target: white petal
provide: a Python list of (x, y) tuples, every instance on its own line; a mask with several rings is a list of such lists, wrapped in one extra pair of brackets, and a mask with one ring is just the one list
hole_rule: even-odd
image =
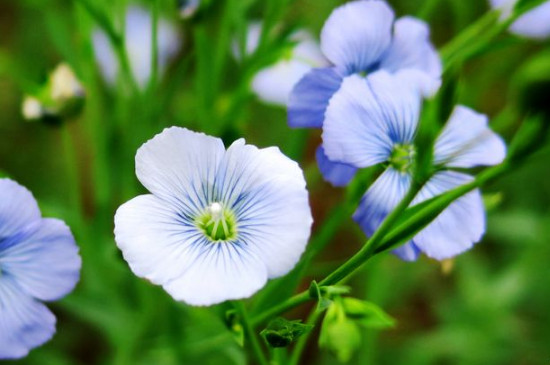
[[(132, 72), (137, 82), (142, 88), (146, 86), (151, 76), (152, 64), (152, 21), (151, 14), (146, 10), (137, 6), (129, 7), (126, 15), (125, 32), (125, 45)], [(177, 52), (179, 48), (180, 40), (179, 36), (173, 25), (162, 19), (159, 19), (157, 37), (158, 45), (158, 60), (159, 70), (162, 72), (168, 62)]]
[(170, 127), (141, 146), (136, 155), (136, 174), (143, 185), (153, 194), (170, 202), (175, 206), (185, 205), (195, 213), (199, 207), (205, 207), (212, 197), (212, 188), (219, 165), (225, 153), (225, 149), (221, 139), (194, 132), (180, 127)]
[(328, 67), (331, 63), (324, 57), (319, 44), (309, 32), (305, 30), (299, 30), (292, 35), (291, 39), (297, 43), (292, 51), (292, 59), (304, 62), (305, 63), (312, 67)]
[[(414, 237), (412, 242), (428, 256), (440, 260), (452, 257), (467, 250), (480, 240), (485, 231), (485, 213), (480, 191), (476, 189), (460, 198), (447, 207), (436, 219)], [(468, 175), (451, 171), (444, 171), (436, 174), (422, 189), (413, 204), (416, 204), (441, 194), (469, 182), (474, 178)]]
[(341, 6), (334, 10), (325, 23), (321, 35), (321, 48), (326, 57), (337, 66), (344, 67), (351, 72), (367, 71), (377, 62), (389, 46), (391, 41), (391, 29), (394, 18), (393, 12), (385, 1), (371, 0), (373, 1), (354, 1)]
[(152, 195), (145, 195), (134, 198), (120, 207), (115, 216), (115, 236), (117, 244), (134, 273), (164, 287), (176, 299), (194, 305), (209, 305), (232, 299), (237, 299), (250, 296), (264, 285), (268, 277), (265, 263), (253, 254), (233, 242), (214, 243), (206, 239), (202, 232), (194, 224), (193, 217), (181, 212), (174, 206)]
[(439, 164), (444, 164), (451, 167), (466, 168), (483, 165), (495, 165), (500, 163), (504, 160), (506, 153), (506, 146), (502, 139), (488, 127), (488, 120), (486, 116), (478, 113), (464, 106), (457, 106), (453, 112), (447, 124), (438, 138), (434, 150), (435, 162)]
[(92, 41), (96, 62), (98, 63), (100, 71), (105, 81), (111, 86), (115, 85), (119, 69), (118, 60), (107, 36), (103, 31), (98, 30), (94, 30), (92, 36)]
[(430, 37), (429, 26), (424, 22), (413, 17), (406, 16), (399, 19), (395, 22), (394, 29), (394, 36), (391, 45), (388, 50), (384, 55), (380, 67), (391, 72), (395, 72), (402, 69), (412, 69), (424, 72), (430, 77), (434, 79), (440, 79), (442, 71), (442, 65), (439, 55), (430, 41)]
[(283, 60), (274, 65), (259, 71), (255, 76), (252, 82), (252, 89), (261, 100), (267, 103), (285, 106), (287, 104), (291, 92), (296, 84), (305, 74), (311, 70), (311, 66), (301, 61), (295, 60)]
[(55, 326), (56, 320), (53, 314), (42, 304), (21, 291), (9, 276), (0, 277), (0, 359), (17, 359), (26, 356), (30, 350), (45, 343), (52, 337), (55, 332)]
[(219, 189), (225, 193), (221, 200), (236, 212), (239, 228), (239, 237), (243, 237), (247, 245), (264, 261), (270, 278), (281, 276), (291, 270), (298, 261), (306, 246), (310, 233), (312, 218), (303, 174), (298, 164), (284, 156), (277, 148), (258, 149), (241, 141), (236, 141), (228, 150), (219, 172), (217, 182), (222, 184)]
[(402, 144), (411, 143), (416, 131), (418, 121), (421, 97), (417, 92), (403, 86), (398, 78), (384, 71), (380, 71), (370, 75), (365, 79), (356, 75), (349, 76), (344, 81), (340, 89), (332, 98), (325, 114), (325, 121), (323, 125), (323, 144), (327, 157), (334, 161), (343, 162), (361, 168), (370, 166), (387, 160), (395, 144)]
[(30, 229), (40, 223), (41, 214), (36, 201), (31, 192), (11, 179), (4, 178), (0, 180), (0, 241), (4, 238), (10, 237), (22, 231)]

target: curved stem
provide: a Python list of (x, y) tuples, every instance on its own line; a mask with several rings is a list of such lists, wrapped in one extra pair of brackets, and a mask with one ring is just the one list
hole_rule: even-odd
[[(421, 185), (415, 184), (409, 191), (407, 195), (390, 215), (388, 215), (377, 231), (367, 242), (360, 251), (320, 282), (320, 286), (334, 285), (347, 278), (373, 256), (394, 247), (398, 244), (405, 241), (402, 235), (391, 234), (390, 238), (386, 238), (387, 234), (397, 220), (413, 199)], [(438, 198), (438, 200), (449, 203), (512, 169), (513, 165), (508, 160), (501, 164), (488, 169), (479, 174), (472, 182), (454, 189)], [(275, 316), (306, 302), (311, 298), (308, 291), (304, 291), (296, 295), (258, 315), (252, 321), (252, 325), (258, 325)], [(424, 216), (437, 216), (446, 206), (436, 202), (426, 206), (421, 214), (414, 215), (401, 224), (402, 231), (408, 232), (411, 228), (420, 229), (430, 223), (429, 221), (422, 222), (422, 226), (417, 225)]]
[(298, 306), (310, 300), (309, 291), (304, 291), (300, 293), (271, 308), (256, 316), (252, 318), (251, 322), (253, 326), (257, 326), (271, 318), (288, 310)]
[(237, 301), (233, 303), (235, 308), (241, 319), (242, 324), (244, 328), (245, 338), (248, 339), (254, 354), (257, 360), (260, 365), (267, 365), (269, 364), (263, 352), (251, 322), (244, 304), (242, 301)]
[(139, 88), (132, 74), (131, 68), (126, 50), (124, 37), (116, 31), (112, 23), (105, 14), (98, 9), (90, 0), (76, 0), (86, 11), (96, 22), (105, 33), (114, 49), (118, 59), (124, 77), (134, 92), (139, 92)]
[[(289, 365), (298, 365), (304, 350), (305, 350), (308, 340), (310, 336), (313, 331), (309, 331), (301, 336), (298, 340), (292, 353), (290, 360)], [(317, 310), (313, 308), (305, 324), (311, 325), (315, 325), (315, 324), (321, 316), (322, 312)]]
[(320, 286), (327, 286), (336, 284), (354, 272), (376, 253), (376, 248), (403, 212), (410, 204), (419, 191), (423, 184), (413, 182), (407, 194), (400, 202), (397, 206), (384, 220), (373, 235), (359, 251), (347, 261), (319, 283)]

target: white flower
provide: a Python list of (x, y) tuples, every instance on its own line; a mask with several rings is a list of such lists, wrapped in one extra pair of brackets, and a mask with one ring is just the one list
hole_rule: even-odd
[(136, 172), (139, 180), (152, 193), (134, 198), (120, 207), (115, 215), (115, 235), (117, 244), (134, 273), (162, 286), (173, 297), (193, 305), (209, 305), (229, 300), (249, 297), (262, 287), (268, 279), (284, 275), (294, 267), (304, 250), (309, 237), (312, 220), (304, 178), (299, 166), (280, 152), (278, 148), (259, 149), (251, 145), (246, 145), (243, 139), (237, 140), (226, 150), (220, 139), (172, 126), (141, 146), (136, 155)]
[[(289, 96), (293, 88), (299, 80), (313, 68), (328, 66), (328, 61), (322, 54), (318, 43), (308, 31), (300, 30), (291, 35), (290, 40), (296, 43), (285, 57), (273, 64), (259, 71), (254, 77), (252, 81), (252, 89), (261, 101), (266, 103), (284, 106), (287, 104)], [(248, 29), (246, 48), (247, 54), (251, 54), (257, 49), (262, 29), (261, 23), (252, 23)]]

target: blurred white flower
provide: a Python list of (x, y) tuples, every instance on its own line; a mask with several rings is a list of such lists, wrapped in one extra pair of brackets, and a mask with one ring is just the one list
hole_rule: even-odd
[[(509, 28), (510, 32), (514, 34), (530, 38), (539, 39), (543, 39), (550, 36), (550, 1), (547, 1), (529, 11), (518, 18)], [(491, 7), (494, 9), (498, 9), (501, 11), (503, 20), (510, 17), (518, 0), (490, 0)]]
[[(296, 44), (285, 56), (285, 57), (274, 64), (259, 71), (252, 80), (252, 89), (259, 99), (265, 103), (286, 106), (290, 93), (297, 82), (307, 73), (313, 68), (327, 66), (329, 63), (321, 53), (319, 45), (309, 31), (301, 30), (294, 33), (290, 38)], [(251, 54), (257, 49), (262, 29), (261, 23), (252, 23), (248, 29), (246, 45), (245, 50), (247, 54)], [(239, 59), (239, 53), (234, 49), (235, 58)]]
[[(140, 88), (144, 88), (149, 81), (152, 69), (152, 17), (148, 11), (138, 6), (130, 6), (127, 11), (125, 21), (125, 47), (133, 76)], [(118, 75), (120, 64), (107, 36), (102, 30), (95, 30), (92, 36), (95, 57), (104, 78), (110, 85), (114, 85)], [(180, 48), (181, 38), (175, 26), (171, 23), (163, 19), (159, 19), (157, 32), (159, 72), (163, 72), (169, 62), (176, 54)]]

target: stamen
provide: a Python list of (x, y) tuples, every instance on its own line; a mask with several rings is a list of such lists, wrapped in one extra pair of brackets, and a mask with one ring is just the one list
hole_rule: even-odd
[(217, 242), (232, 240), (236, 238), (236, 220), (232, 211), (225, 208), (220, 202), (214, 202), (207, 207), (203, 215), (199, 216), (196, 220), (197, 227), (202, 230), (209, 240)]
[(414, 145), (410, 144), (395, 144), (391, 153), (389, 160), (390, 165), (395, 169), (401, 172), (410, 172), (413, 166), (415, 158), (416, 152)]

